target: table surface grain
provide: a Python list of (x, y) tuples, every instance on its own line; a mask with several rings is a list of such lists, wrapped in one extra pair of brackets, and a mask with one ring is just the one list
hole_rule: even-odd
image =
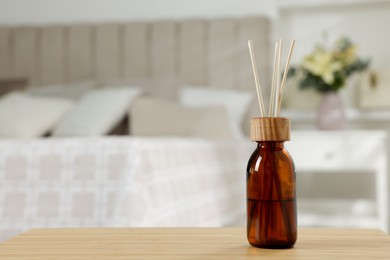
[(59, 229), (33, 229), (5, 242), (0, 245), (0, 258), (9, 260), (18, 259), (28, 260), (65, 259), (97, 260), (102, 259), (108, 260), (113, 259), (305, 259), (309, 260), (316, 259), (390, 259), (390, 237), (381, 231), (370, 229), (341, 229), (319, 228), (305, 228), (299, 229), (297, 242), (294, 248), (278, 250), (272, 249), (261, 249), (252, 247), (246, 242), (245, 228), (63, 228)]

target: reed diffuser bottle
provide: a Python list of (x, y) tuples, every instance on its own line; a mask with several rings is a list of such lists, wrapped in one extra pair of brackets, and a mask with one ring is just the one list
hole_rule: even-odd
[(257, 142), (257, 147), (250, 158), (247, 167), (247, 240), (253, 246), (267, 248), (286, 248), (291, 247), (295, 244), (297, 237), (297, 221), (295, 177), (294, 165), (291, 157), (284, 147), (284, 142), (290, 140), (290, 120), (279, 116), (284, 87), (287, 77), (289, 64), (294, 47), (295, 41), (292, 41), (286, 62), (283, 77), (281, 78), (282, 39), (276, 42), (269, 109), (267, 118), (263, 101), (260, 83), (255, 58), (252, 41), (248, 40), (248, 45), (259, 105), (260, 117), (251, 119), (251, 140)]
[(295, 173), (293, 161), (291, 157), (284, 147), (284, 142), (290, 140), (290, 122), (287, 118), (275, 117), (263, 117), (259, 118), (253, 118), (251, 122), (251, 140), (257, 142), (257, 147), (250, 158), (247, 167), (247, 239), (252, 246), (268, 248), (285, 248), (292, 247), (296, 241), (297, 237), (297, 217), (296, 204)]

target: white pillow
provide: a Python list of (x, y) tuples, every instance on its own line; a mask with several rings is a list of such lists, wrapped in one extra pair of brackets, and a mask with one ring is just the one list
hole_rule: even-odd
[(94, 136), (107, 134), (123, 119), (127, 112), (129, 106), (134, 99), (141, 94), (141, 89), (137, 87), (114, 87), (116, 88), (98, 89), (90, 92), (83, 96), (78, 104), (74, 108), (55, 129), (52, 136)]
[(221, 89), (222, 90), (203, 87), (197, 87), (185, 86), (181, 89), (180, 96), (180, 101), (183, 105), (196, 107), (209, 106), (223, 106), (227, 111), (230, 124), (235, 136), (238, 138), (244, 138), (242, 127), (243, 120), (250, 104), (254, 96), (251, 92), (233, 90)]
[(73, 102), (67, 99), (47, 97), (40, 97), (18, 92), (13, 92), (4, 96), (0, 100), (0, 137), (18, 137), (29, 138), (42, 136), (50, 131), (63, 116), (66, 113), (73, 107)]

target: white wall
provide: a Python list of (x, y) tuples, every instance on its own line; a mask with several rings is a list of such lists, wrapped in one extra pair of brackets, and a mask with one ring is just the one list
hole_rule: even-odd
[(271, 0), (163, 0), (0, 0), (0, 24), (31, 24), (54, 23), (67, 23), (86, 22), (109, 21), (143, 20), (156, 19), (176, 19), (191, 18), (214, 17), (231, 17), (263, 14), (273, 17), (276, 13), (275, 1)]

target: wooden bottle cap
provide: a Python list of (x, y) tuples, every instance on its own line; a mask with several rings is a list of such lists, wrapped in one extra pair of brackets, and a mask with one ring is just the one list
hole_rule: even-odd
[(290, 141), (290, 121), (288, 118), (278, 117), (261, 117), (259, 118), (252, 118), (250, 127), (251, 139), (253, 141)]

